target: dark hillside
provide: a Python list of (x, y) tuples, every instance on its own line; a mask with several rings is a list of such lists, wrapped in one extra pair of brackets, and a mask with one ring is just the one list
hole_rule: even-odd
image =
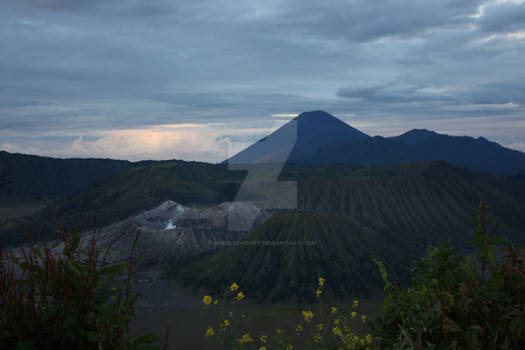
[[(352, 297), (369, 293), (378, 289), (381, 285), (381, 280), (371, 256), (375, 256), (385, 262), (392, 273), (399, 277), (407, 272), (403, 262), (410, 256), (409, 252), (397, 247), (390, 249), (378, 237), (376, 233), (356, 223), (352, 220), (335, 214), (288, 213), (277, 215), (247, 236), (244, 241), (248, 245), (239, 245), (217, 255), (193, 260), (177, 266), (168, 273), (169, 278), (175, 279), (183, 285), (192, 285), (198, 288), (205, 288), (214, 293), (219, 293), (233, 281), (239, 283), (246, 295), (256, 299), (273, 301), (286, 300), (312, 301), (318, 277), (323, 275), (327, 280), (327, 288), (328, 297)], [(251, 241), (259, 244), (251, 245)]]
[[(522, 217), (525, 212), (525, 197), (516, 179), (505, 178), (454, 167), (440, 160), (418, 163), (359, 169), (346, 172), (335, 177), (321, 176), (302, 177), (299, 181), (299, 211), (284, 213), (273, 218), (250, 234), (236, 246), (216, 256), (195, 258), (191, 261), (173, 266), (168, 276), (184, 286), (191, 286), (217, 292), (233, 281), (240, 282), (249, 295), (258, 299), (274, 301), (289, 299), (310, 300), (318, 276), (326, 276), (334, 283), (328, 285), (329, 295), (339, 297), (369, 293), (381, 285), (377, 271), (372, 261), (372, 256), (378, 257), (386, 264), (392, 278), (403, 280), (407, 275), (406, 267), (418, 256), (423, 256), (428, 245), (451, 239), (456, 247), (471, 251), (476, 209), (481, 200), (489, 204), (498, 218), (491, 227), (493, 233), (525, 243), (525, 226)], [(301, 241), (316, 242), (311, 245), (282, 245), (281, 241)]]
[(0, 151), (0, 170), (5, 171), (9, 184), (4, 187), (0, 193), (0, 200), (3, 205), (28, 201), (35, 196), (40, 196), (50, 200), (55, 200), (72, 194), (88, 186), (110, 178), (119, 172), (133, 166), (132, 162), (107, 159), (59, 159), (21, 154), (16, 154)]
[(358, 169), (340, 178), (314, 177), (299, 181), (299, 201), (301, 210), (328, 212), (335, 212), (341, 215), (350, 216), (365, 224), (391, 231), (403, 232), (405, 238), (423, 248), (429, 243), (451, 237), (460, 245), (470, 244), (475, 210), (481, 199), (490, 205), (498, 219), (496, 227), (500, 233), (512, 238), (523, 241), (522, 230), (525, 226), (522, 217), (525, 212), (525, 191), (518, 180), (490, 175), (456, 167), (441, 161), (426, 162)]
[[(187, 206), (200, 205), (209, 206), (232, 199), (237, 191), (240, 183), (244, 177), (244, 171), (229, 171), (226, 166), (195, 162), (173, 161), (153, 162), (149, 165), (138, 165), (124, 171), (100, 184), (93, 185), (82, 191), (55, 203), (55, 207), (61, 220), (70, 227), (76, 225), (78, 216), (85, 200), (87, 209), (84, 214), (83, 229), (91, 228), (91, 217), (96, 217), (98, 224), (104, 223), (109, 224), (129, 217), (156, 206), (169, 199), (176, 201)], [(45, 209), (31, 217), (40, 224), (42, 232), (46, 238), (53, 238), (56, 228), (49, 209)], [(20, 231), (11, 227), (8, 231), (0, 231), (5, 244), (12, 244), (25, 239)]]

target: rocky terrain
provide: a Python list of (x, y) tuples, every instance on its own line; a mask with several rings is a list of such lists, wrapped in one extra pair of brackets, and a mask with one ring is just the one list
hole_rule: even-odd
[(195, 255), (227, 248), (244, 237), (250, 230), (259, 226), (271, 217), (271, 213), (267, 211), (261, 211), (250, 202), (225, 202), (211, 208), (201, 209), (187, 207), (173, 201), (167, 201), (157, 207), (144, 212), (136, 216), (113, 224), (102, 230), (100, 237), (99, 244), (107, 246), (120, 235), (125, 234), (113, 244), (113, 248), (110, 258), (110, 262), (118, 261), (123, 257), (121, 251), (129, 251), (138, 231), (140, 235), (135, 250), (135, 255), (143, 258), (142, 263), (147, 266), (159, 266), (166, 262), (172, 262)]

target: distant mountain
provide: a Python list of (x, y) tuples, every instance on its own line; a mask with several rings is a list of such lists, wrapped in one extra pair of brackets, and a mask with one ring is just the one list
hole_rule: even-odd
[(359, 141), (369, 139), (369, 136), (354, 128), (344, 122), (325, 112), (321, 111), (303, 112), (297, 117), (293, 119), (271, 134), (263, 138), (226, 161), (230, 164), (246, 164), (261, 163), (284, 162), (286, 161), (295, 162), (323, 163), (322, 159), (315, 159), (311, 157), (317, 149), (336, 143)]
[(447, 161), (455, 165), (473, 169), (501, 174), (510, 174), (525, 173), (525, 153), (507, 148), (486, 139), (482, 137), (476, 138), (465, 136), (459, 137), (439, 134), (425, 129), (414, 129), (402, 135), (390, 138), (390, 140), (397, 141), (410, 146), (417, 150), (418, 157), (421, 159), (438, 159)]
[(133, 163), (126, 161), (103, 159), (58, 159), (0, 151), (0, 170), (6, 173), (6, 179), (8, 183), (0, 192), (0, 202), (4, 205), (13, 202), (22, 202), (30, 200), (33, 196), (41, 196), (49, 200), (53, 200), (67, 196), (88, 186), (110, 178), (122, 170), (132, 167)]
[(525, 153), (507, 148), (481, 137), (476, 139), (468, 136), (461, 137), (438, 134), (432, 131), (415, 129), (399, 136), (386, 138), (379, 136), (371, 137), (354, 128), (325, 112), (316, 111), (303, 113), (271, 134), (226, 161), (231, 164), (244, 164), (284, 162), (313, 164), (314, 163), (347, 163), (365, 166), (370, 166), (434, 160), (443, 160), (457, 166), (504, 175), (525, 173)]

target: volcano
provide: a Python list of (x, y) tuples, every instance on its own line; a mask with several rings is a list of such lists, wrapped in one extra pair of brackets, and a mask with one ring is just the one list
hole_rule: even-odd
[(455, 136), (441, 134), (425, 129), (414, 129), (396, 137), (369, 136), (323, 110), (302, 113), (272, 133), (225, 161), (229, 164), (294, 163), (301, 164), (351, 164), (363, 166), (372, 166), (436, 160), (446, 161), (456, 166), (502, 175), (525, 174), (525, 153), (504, 147), (483, 137)]

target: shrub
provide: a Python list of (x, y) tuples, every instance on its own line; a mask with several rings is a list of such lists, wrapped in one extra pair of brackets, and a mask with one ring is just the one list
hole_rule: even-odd
[(96, 247), (100, 232), (95, 228), (87, 242), (81, 242), (81, 234), (79, 229), (69, 232), (59, 223), (60, 240), (50, 247), (45, 241), (35, 245), (28, 236), (28, 243), (20, 249), (20, 254), (3, 250), (0, 243), (0, 348), (13, 349), (127, 349), (150, 348), (158, 339), (149, 334), (134, 340), (127, 334), (130, 320), (135, 316), (134, 307), (138, 296), (133, 287), (134, 281), (134, 243), (126, 261), (111, 265), (106, 264), (106, 259), (110, 252), (111, 245), (104, 248)]
[(523, 249), (492, 236), (488, 230), (487, 207), (481, 203), (477, 217), (477, 227), (475, 233), (475, 242), (477, 249), (477, 259), (461, 256), (447, 241), (436, 248), (429, 248), (427, 257), (421, 259), (413, 273), (413, 285), (408, 288), (402, 288), (398, 284), (389, 282), (384, 267), (378, 261), (378, 264), (386, 284), (385, 289), (388, 293), (383, 304), (385, 315), (379, 319), (375, 327), (376, 338), (383, 348), (410, 349), (525, 349), (525, 269), (522, 258)]

